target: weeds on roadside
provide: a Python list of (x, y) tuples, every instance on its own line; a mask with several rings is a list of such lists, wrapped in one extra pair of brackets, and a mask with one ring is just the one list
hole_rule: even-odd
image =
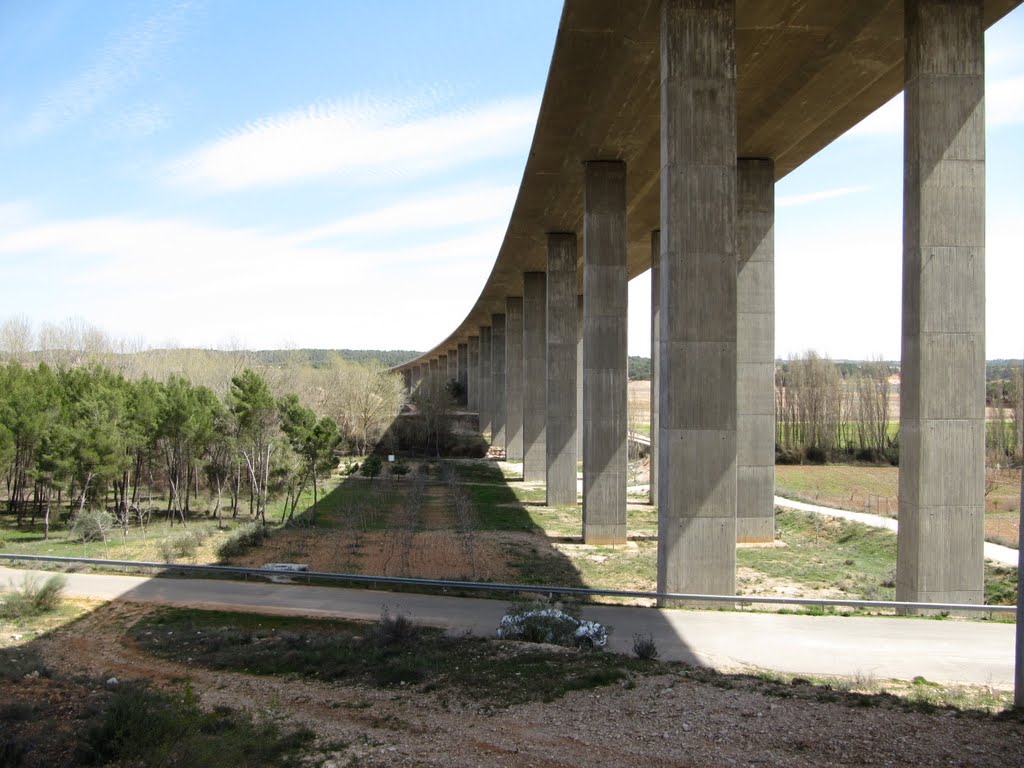
[(11, 619), (24, 619), (39, 615), (56, 609), (62, 602), (67, 583), (66, 578), (59, 574), (52, 575), (40, 584), (40, 578), (32, 574), (26, 574), (23, 579), (21, 586), (6, 594), (0, 603), (0, 618)]
[(259, 765), (288, 767), (302, 765), (301, 755), (313, 741), (315, 735), (306, 728), (283, 735), (273, 723), (254, 723), (248, 716), (224, 707), (208, 712), (202, 711), (188, 685), (179, 693), (166, 694), (143, 686), (125, 685), (114, 693), (96, 723), (84, 736), (78, 750), (78, 759), (86, 765), (177, 765), (213, 768), (243, 765)]
[(633, 637), (633, 644), (632, 649), (634, 654), (638, 659), (645, 660), (656, 660), (660, 655), (652, 635), (643, 636), (636, 633)]

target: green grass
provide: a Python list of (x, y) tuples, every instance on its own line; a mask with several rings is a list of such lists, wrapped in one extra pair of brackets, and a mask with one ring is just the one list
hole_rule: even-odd
[[(893, 581), (896, 557), (896, 537), (892, 532), (842, 520), (794, 511), (779, 511), (776, 516), (776, 528), (786, 547), (766, 548), (741, 548), (737, 550), (737, 564), (751, 568), (768, 577), (787, 580), (816, 590), (834, 588), (850, 599), (894, 599)], [(748, 588), (749, 593), (757, 590)]]
[(634, 673), (651, 674), (667, 671), (665, 667), (619, 655), (571, 649), (554, 650), (472, 637), (450, 637), (441, 630), (410, 625), (397, 634), (387, 628), (390, 617), (375, 625), (349, 621), (334, 621), (281, 617), (261, 617), (186, 609), (165, 609), (134, 624), (129, 633), (142, 649), (159, 656), (208, 667), (257, 675), (284, 675), (384, 688), (400, 688), (482, 701), (495, 708), (536, 701), (553, 701), (570, 691), (609, 685)]
[(21, 621), (54, 611), (60, 607), (63, 601), (63, 595), (67, 582), (66, 577), (56, 574), (47, 577), (45, 581), (32, 574), (25, 574), (19, 587), (12, 584), (13, 589), (0, 595), (0, 620), (11, 621)]

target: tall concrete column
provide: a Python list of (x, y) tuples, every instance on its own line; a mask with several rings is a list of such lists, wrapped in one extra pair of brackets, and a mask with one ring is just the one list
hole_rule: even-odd
[(736, 111), (735, 0), (663, 0), (661, 35), (661, 339), (659, 398), (659, 518), (658, 591), (731, 595), (735, 594), (737, 349), (736, 278)]
[(403, 384), (407, 392), (411, 392), (413, 387), (412, 380), (412, 369), (406, 369), (402, 371), (403, 377)]
[(479, 404), (480, 426), (481, 433), (492, 437), (493, 399), (492, 395), (493, 381), (491, 366), (491, 341), (492, 331), (489, 326), (480, 326), (480, 333), (479, 365), (480, 377), (480, 391)]
[(774, 162), (770, 159), (739, 158), (737, 167), (737, 542), (770, 542), (774, 540), (775, 383), (774, 320)]
[(906, 0), (905, 9), (905, 97), (903, 303), (900, 432), (899, 519), (896, 595), (898, 600), (979, 603), (984, 601), (983, 564), (985, 413), (985, 289), (984, 266), (985, 223), (984, 44), (983, 3), (979, 1)]
[(583, 325), (583, 294), (577, 296), (577, 379), (577, 400), (576, 404), (577, 420), (577, 453), (578, 461), (582, 461), (583, 453)]
[(436, 357), (429, 360), (429, 373), (431, 378), (435, 378), (439, 376), (440, 366), (440, 360)]
[(457, 354), (458, 364), (457, 379), (462, 389), (464, 402), (468, 388), (468, 343), (463, 343), (457, 345)]
[(449, 382), (457, 380), (458, 370), (458, 364), (457, 349), (450, 349), (447, 354), (447, 378)]
[(546, 360), (546, 275), (542, 272), (524, 273), (523, 320), (523, 441), (524, 464), (523, 477), (525, 482), (543, 482), (546, 478), (546, 426), (545, 422)]
[(492, 385), (490, 390), (491, 400), (492, 444), (501, 448), (505, 447), (506, 437), (506, 320), (505, 314), (492, 314), (491, 335), (491, 375)]
[(552, 233), (547, 236), (546, 318), (546, 500), (548, 506), (576, 505), (577, 497), (576, 473), (577, 457), (576, 441), (577, 305), (577, 246), (575, 233)]
[(523, 461), (523, 297), (508, 297), (506, 301), (506, 434), (505, 451), (507, 460)]
[(589, 544), (624, 544), (627, 537), (626, 497), (627, 473), (627, 313), (628, 298), (626, 206), (626, 165), (621, 162), (594, 161), (584, 164), (584, 272), (583, 431), (583, 540)]
[(649, 489), (649, 502), (656, 507), (658, 503), (657, 488), (657, 479), (659, 406), (660, 342), (660, 231), (656, 230), (651, 232), (651, 361), (650, 406)]
[(467, 373), (468, 377), (467, 398), (467, 410), (479, 413), (480, 377), (479, 374), (479, 336), (470, 336), (467, 343), (468, 347), (468, 354)]
[(438, 363), (437, 374), (441, 381), (443, 386), (448, 374), (448, 362), (447, 355), (440, 355), (437, 361)]

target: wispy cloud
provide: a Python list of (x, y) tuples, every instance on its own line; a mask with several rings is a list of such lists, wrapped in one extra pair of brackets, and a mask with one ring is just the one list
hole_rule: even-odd
[(294, 243), (319, 242), (368, 233), (423, 232), (463, 227), (485, 223), (506, 223), (514, 204), (517, 187), (502, 185), (453, 191), (403, 201), (393, 205), (354, 215), (297, 233), (289, 238)]
[[(213, 344), (233, 332), (254, 344), (275, 346), (290, 335), (308, 344), (338, 346), (337, 328), (346, 328), (346, 344), (371, 346), (430, 345), (445, 330), (459, 322), (484, 282), (504, 233), (504, 222), (483, 221), (410, 244), (352, 247), (341, 244), (322, 245), (303, 238), (252, 228), (217, 227), (187, 219), (120, 216), (71, 219), (43, 219), (21, 204), (0, 204), (0, 274), (20, 284), (19, 292), (5, 304), (5, 312), (38, 312), (42, 304), (60, 309), (57, 318), (76, 313), (118, 335), (142, 335), (150, 339), (178, 338), (185, 344)], [(428, 285), (441, 280), (455, 299), (438, 304)], [(408, 319), (421, 305), (425, 321), (410, 332)], [(96, 302), (97, 295), (117, 295), (117, 302)], [(359, 230), (359, 222), (349, 222), (351, 231)], [(292, 301), (288, 297), (301, 294), (303, 301)]]
[(776, 207), (792, 207), (869, 191), (873, 188), (869, 186), (849, 186), (795, 195), (780, 196), (776, 198)]
[(539, 105), (535, 99), (518, 99), (424, 115), (403, 103), (367, 101), (311, 106), (303, 110), (264, 118), (249, 124), (232, 135), (196, 149), (174, 163), (173, 176), (186, 183), (206, 188), (229, 189), (282, 184), (331, 176), (344, 176), (347, 180), (368, 181), (417, 176), (442, 169), (457, 167), (485, 158), (501, 156), (528, 146)]
[(27, 131), (31, 135), (40, 135), (77, 122), (98, 110), (118, 93), (138, 82), (149, 67), (154, 65), (178, 38), (186, 23), (197, 8), (197, 3), (190, 0), (183, 0), (119, 32), (99, 51), (86, 69), (57, 87), (44, 98), (28, 120)]

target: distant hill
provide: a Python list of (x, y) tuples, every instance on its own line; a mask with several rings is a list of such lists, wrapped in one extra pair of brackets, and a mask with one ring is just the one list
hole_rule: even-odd
[(314, 368), (320, 368), (328, 366), (332, 357), (336, 355), (353, 362), (366, 363), (376, 360), (386, 367), (391, 367), (412, 360), (423, 353), (416, 351), (404, 350), (301, 349), (294, 350), (259, 350), (253, 353), (256, 358), (268, 365), (281, 365), (298, 362)]

